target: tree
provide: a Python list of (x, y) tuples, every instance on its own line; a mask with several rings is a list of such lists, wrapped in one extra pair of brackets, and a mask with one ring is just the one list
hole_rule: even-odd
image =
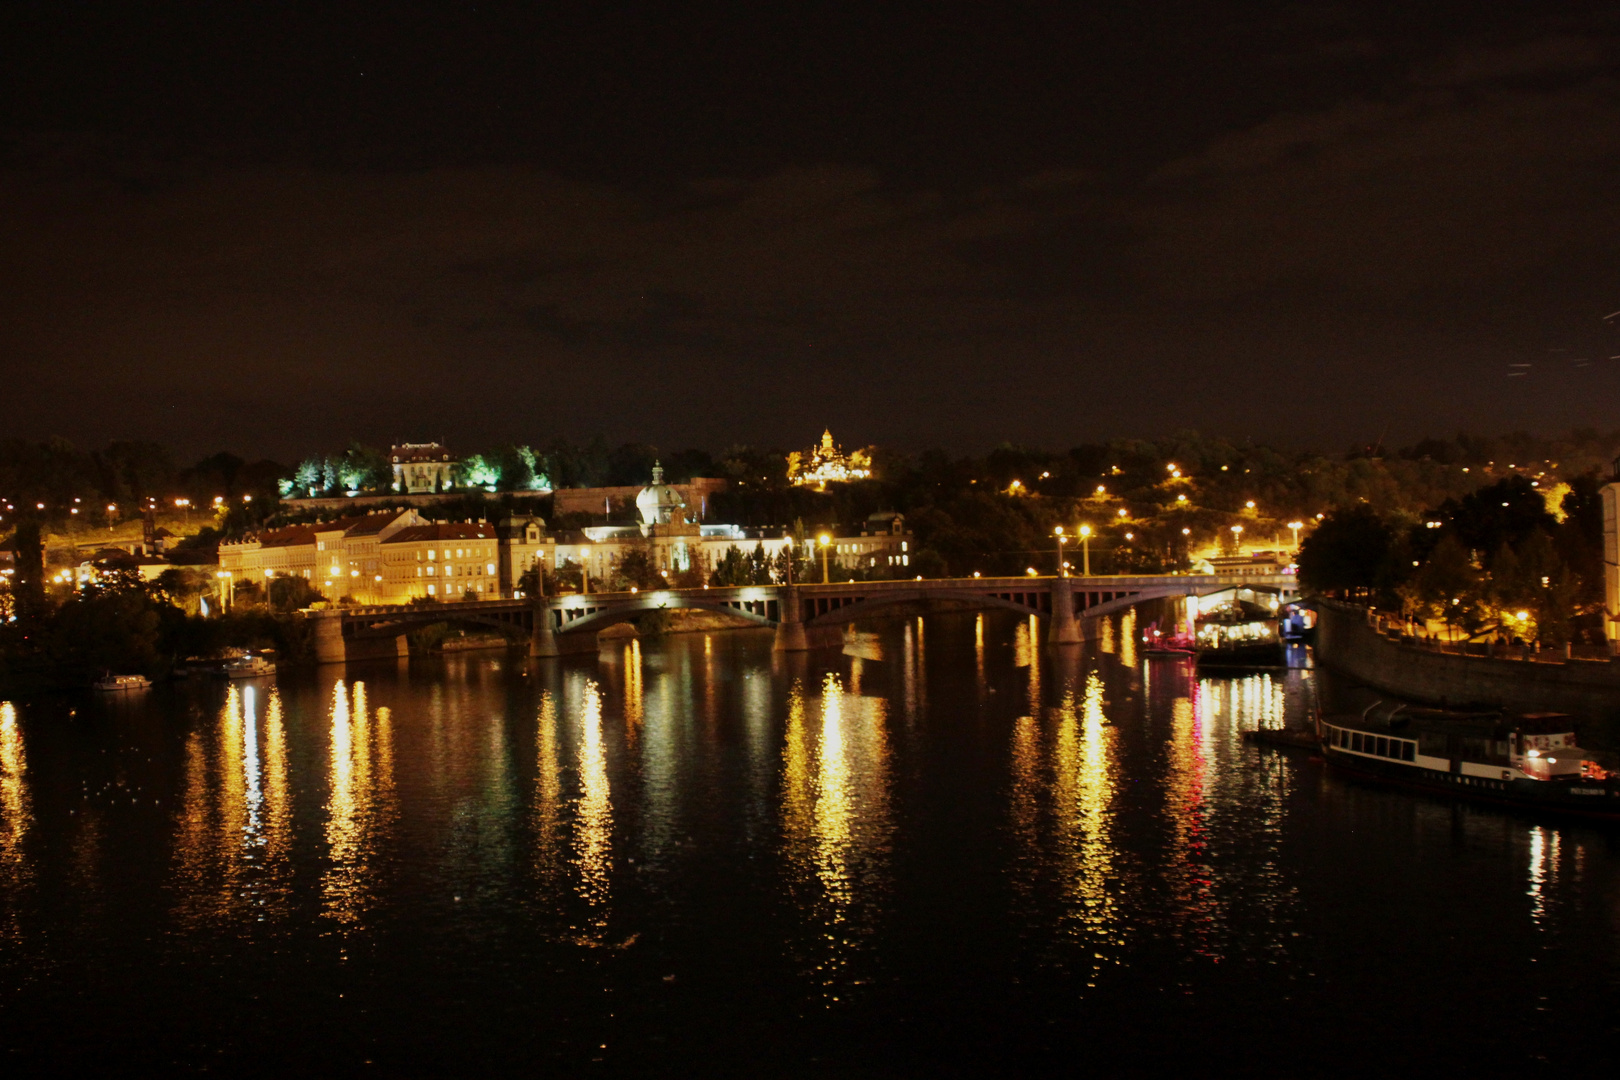
[(1365, 599), (1383, 583), (1385, 567), (1393, 541), (1393, 531), (1380, 515), (1369, 506), (1363, 504), (1328, 514), (1301, 546), (1298, 559), (1301, 582), (1311, 591)]
[(630, 548), (615, 559), (610, 576), (610, 588), (616, 591), (624, 591), (631, 588), (646, 589), (657, 588), (667, 584), (655, 565), (650, 545), (641, 544)]
[(278, 575), (269, 582), (269, 597), (272, 610), (283, 612), (301, 610), (326, 599), (325, 595), (316, 588), (306, 579), (299, 575)]

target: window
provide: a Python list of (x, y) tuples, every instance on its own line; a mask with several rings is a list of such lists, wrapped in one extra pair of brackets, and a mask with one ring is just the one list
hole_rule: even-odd
[(1401, 759), (1408, 762), (1413, 762), (1415, 759), (1415, 743), (1408, 741), (1402, 741), (1401, 746)]
[(429, 566), (427, 569), (427, 574), (432, 577), (435, 573), (435, 567)]
[(486, 574), (492, 576), (495, 574), (495, 565), (492, 563), (486, 565)]
[(427, 557), (430, 561), (436, 559), (436, 551), (430, 549), (427, 553)]
[(1389, 756), (1389, 746), (1387, 737), (1376, 737), (1376, 755), (1385, 757)]
[(435, 595), (436, 589), (433, 584), (428, 584), (427, 590), (429, 595)]

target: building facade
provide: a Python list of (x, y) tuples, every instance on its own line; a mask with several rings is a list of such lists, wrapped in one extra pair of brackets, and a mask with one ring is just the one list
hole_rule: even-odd
[[(646, 550), (654, 568), (672, 577), (695, 569), (704, 579), (733, 546), (747, 555), (760, 548), (773, 560), (793, 542), (784, 530), (752, 530), (733, 525), (696, 523), (679, 486), (663, 484), (662, 469), (655, 466), (653, 483), (636, 494), (639, 523), (551, 533), (538, 515), (513, 515), (498, 522), (432, 522), (415, 509), (343, 517), (329, 522), (267, 530), (219, 545), (219, 572), (228, 580), (263, 584), (278, 577), (301, 576), (333, 602), (347, 597), (360, 604), (401, 604), (424, 598), (446, 600), (515, 598), (521, 596), (525, 576), (538, 565), (549, 572), (575, 565), (584, 571), (589, 588), (598, 588), (612, 575), (616, 563), (632, 550)], [(910, 562), (910, 539), (901, 514), (874, 514), (858, 528), (829, 530), (828, 571), (879, 568), (895, 577), (903, 577)]]
[(442, 444), (435, 442), (423, 444), (402, 443), (392, 446), (389, 455), (394, 477), (393, 490), (408, 494), (427, 494), (450, 490), (455, 484), (455, 472), (459, 464)]

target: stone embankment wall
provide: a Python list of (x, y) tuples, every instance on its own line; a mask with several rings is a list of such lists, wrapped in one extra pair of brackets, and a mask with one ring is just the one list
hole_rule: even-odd
[(1580, 659), (1526, 660), (1442, 653), (1384, 634), (1370, 624), (1364, 608), (1317, 599), (1310, 604), (1318, 612), (1316, 660), (1324, 666), (1396, 696), (1421, 703), (1458, 708), (1478, 706), (1524, 712), (1562, 712), (1611, 724), (1620, 723), (1620, 661)]

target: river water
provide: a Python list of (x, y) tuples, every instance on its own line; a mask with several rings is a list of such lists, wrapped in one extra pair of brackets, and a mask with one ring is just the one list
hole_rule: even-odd
[(1317, 672), (1200, 679), (1185, 664), (1137, 657), (1135, 615), (1116, 616), (1083, 651), (1061, 658), (1036, 647), (1040, 628), (1007, 612), (874, 624), (843, 650), (773, 656), (769, 632), (743, 631), (623, 642), (597, 656), (536, 663), (493, 653), (281, 675), (278, 680), (181, 684), (115, 700), (81, 697), (0, 704), (0, 1062), (21, 1069), (415, 1074), (969, 1076), (1062, 1069), (1104, 1075), (1184, 1069), (1258, 1075), (1359, 1075), (1429, 1068), (1543, 1072), (1609, 1066), (1620, 961), (1620, 855), (1610, 833), (1362, 786), (1327, 773), (1306, 754), (1252, 749), (1242, 729), (1303, 723)]

